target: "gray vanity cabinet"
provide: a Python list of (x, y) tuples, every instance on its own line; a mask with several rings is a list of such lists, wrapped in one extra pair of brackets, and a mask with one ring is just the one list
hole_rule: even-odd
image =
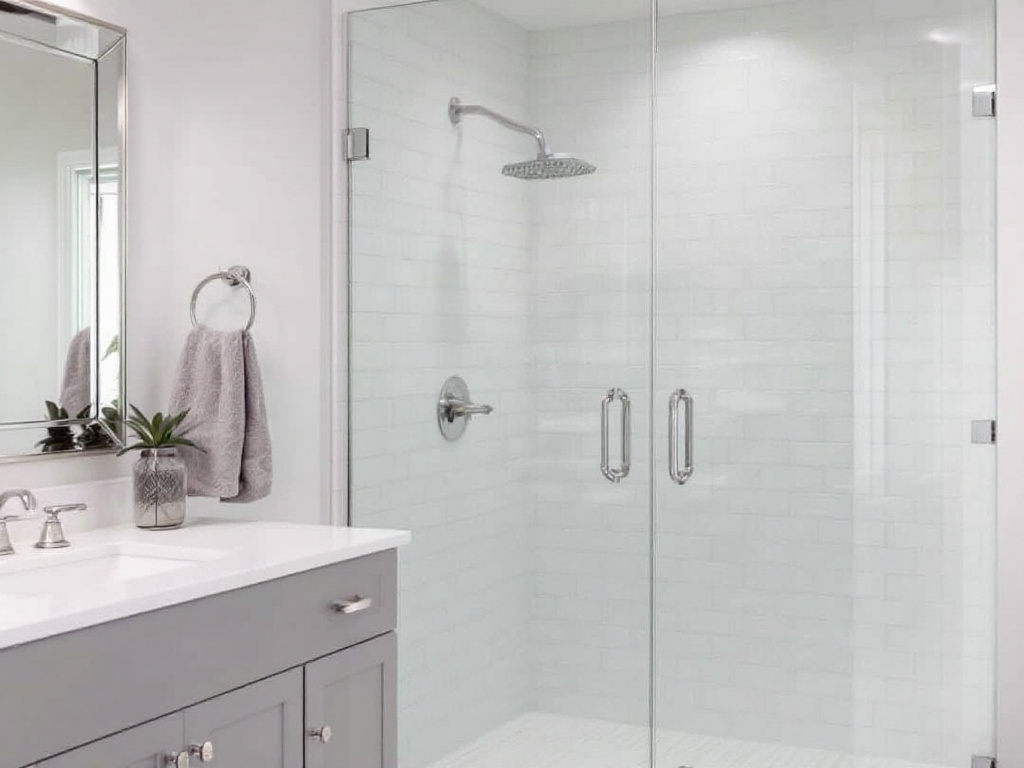
[(211, 768), (395, 768), (395, 678), (397, 602), (397, 553), (390, 550), (0, 651), (0, 768), (167, 768), (169, 757), (195, 746), (187, 761), (191, 768), (204, 766), (202, 746), (208, 745)]
[(396, 743), (396, 636), (392, 633), (305, 665), (306, 768), (397, 768)]
[(215, 765), (254, 768), (303, 768), (302, 740), (303, 730), (302, 670), (295, 669), (201, 703), (185, 711), (185, 743), (199, 747), (191, 763), (203, 763), (202, 746), (207, 744), (211, 755), (209, 762)]
[(135, 727), (38, 764), (37, 768), (166, 768), (169, 751), (180, 748), (185, 718), (180, 713)]

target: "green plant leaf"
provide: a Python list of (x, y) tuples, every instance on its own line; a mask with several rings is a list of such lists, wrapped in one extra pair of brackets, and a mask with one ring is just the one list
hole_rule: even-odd
[(184, 432), (177, 432), (178, 428), (187, 417), (191, 409), (186, 409), (180, 413), (169, 418), (165, 421), (164, 426), (168, 433), (168, 436), (172, 436), (176, 433), (180, 436), (184, 434)]
[(202, 450), (192, 442), (184, 439), (186, 434), (191, 431), (192, 427), (181, 430), (181, 426), (190, 413), (188, 409), (176, 414), (164, 414), (158, 411), (150, 421), (135, 405), (130, 405), (131, 415), (125, 421), (126, 425), (138, 436), (139, 442), (125, 448), (122, 453), (131, 450), (152, 449), (167, 446), (184, 445)]

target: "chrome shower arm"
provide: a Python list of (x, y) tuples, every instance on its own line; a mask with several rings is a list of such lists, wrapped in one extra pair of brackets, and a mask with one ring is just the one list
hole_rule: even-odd
[(549, 157), (552, 153), (544, 135), (538, 128), (521, 123), (480, 105), (464, 105), (457, 97), (453, 97), (449, 104), (449, 116), (452, 124), (458, 124), (463, 114), (474, 114), (484, 116), (511, 130), (532, 136), (537, 141), (539, 149), (539, 157)]

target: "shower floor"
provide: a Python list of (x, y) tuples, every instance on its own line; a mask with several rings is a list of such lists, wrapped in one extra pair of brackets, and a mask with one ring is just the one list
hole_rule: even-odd
[[(529, 713), (509, 722), (433, 764), (428, 768), (641, 768), (649, 762), (647, 728), (624, 724), (538, 713)], [(658, 736), (658, 768), (844, 768), (943, 768), (937, 765), (873, 757), (853, 756), (847, 753), (705, 736), (683, 732), (661, 730)]]

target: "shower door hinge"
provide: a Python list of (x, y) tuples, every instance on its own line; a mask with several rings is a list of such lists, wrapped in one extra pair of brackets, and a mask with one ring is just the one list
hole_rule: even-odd
[(997, 441), (997, 422), (994, 420), (984, 420), (980, 421), (973, 421), (971, 425), (971, 431), (972, 443), (979, 444), (995, 444)]
[(995, 117), (997, 113), (997, 86), (994, 84), (974, 85), (972, 99), (972, 112), (974, 117)]
[(987, 756), (976, 756), (978, 755), (972, 757), (971, 768), (997, 768), (997, 760), (995, 757)]
[(367, 128), (351, 128), (344, 131), (344, 154), (345, 160), (349, 162), (369, 159), (370, 155), (369, 146), (369, 132)]

